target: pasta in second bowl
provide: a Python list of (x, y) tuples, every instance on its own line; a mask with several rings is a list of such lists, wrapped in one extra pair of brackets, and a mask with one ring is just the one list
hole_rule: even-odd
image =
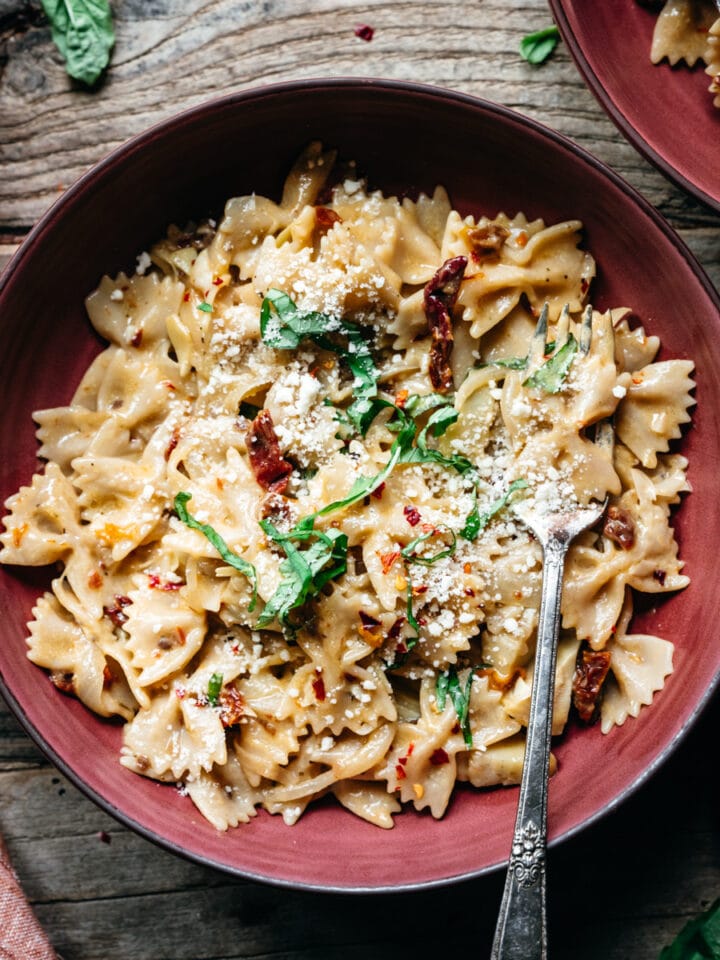
[[(572, 699), (587, 718), (596, 710), (596, 676), (609, 670), (600, 731), (571, 724), (557, 748), (559, 771), (551, 786), (551, 831), (565, 833), (599, 813), (663, 754), (715, 680), (711, 665), (696, 663), (683, 628), (667, 631), (669, 612), (680, 625), (697, 612), (692, 588), (630, 622), (627, 586), (656, 594), (686, 586), (667, 513), (685, 486), (683, 457), (667, 449), (689, 417), (692, 363), (661, 297), (612, 270), (624, 261), (611, 219), (588, 217), (586, 234), (554, 184), (559, 170), (582, 189), (601, 181), (618, 221), (649, 238), (676, 271), (682, 262), (700, 316), (713, 300), (699, 272), (622, 184), (555, 138), (496, 109), (459, 97), (383, 84), (362, 87), (358, 116), (372, 105), (381, 137), (409, 145), (401, 164), (348, 138), (340, 104), (351, 83), (315, 88), (319, 133), (360, 165), (331, 174), (334, 156), (313, 143), (282, 188), (281, 162), (303, 145), (285, 123), (300, 87), (276, 88), (185, 115), (164, 129), (168, 151), (202, 118), (229, 130), (236, 110), (252, 130), (270, 109), (287, 139), (276, 152), (274, 188), (258, 168), (222, 175), (236, 197), (225, 209), (206, 181), (198, 190), (195, 227), (153, 245), (163, 202), (140, 233), (128, 232), (120, 272), (87, 300), (92, 323), (110, 345), (98, 355), (77, 314), (77, 374), (94, 358), (69, 407), (50, 406), (33, 391), (47, 469), (10, 501), (2, 559), (11, 563), (64, 563), (64, 571), (35, 607), (30, 656), (99, 713), (125, 717), (125, 731), (91, 718), (20, 661), (23, 610), (16, 617), (10, 696), (21, 674), (30, 686), (15, 705), (62, 766), (68, 749), (36, 719), (51, 705), (80, 740), (93, 736), (96, 756), (71, 758), (75, 777), (134, 826), (186, 854), (244, 874), (285, 882), (349, 889), (429, 884), (478, 873), (502, 862), (512, 822), (513, 791), (452, 790), (458, 779), (481, 787), (518, 782), (529, 689), (540, 564), (537, 546), (512, 517), (514, 497), (614, 498), (604, 526), (578, 543), (567, 576), (555, 730), (564, 728)], [(449, 136), (469, 118), (494, 138), (491, 185), (478, 191), (466, 160), (435, 159), (431, 169), (405, 166), (419, 132), (410, 116), (398, 121), (398, 102), (431, 119), (442, 102)], [(553, 160), (552, 173), (538, 178), (540, 205), (501, 162), (518, 143)], [(589, 296), (605, 317), (603, 363), (585, 368), (581, 317)], [(557, 348), (534, 373), (523, 368), (535, 319), (546, 303)], [(590, 459), (585, 428), (615, 414), (617, 454)], [(674, 677), (641, 718), (622, 723), (664, 685), (673, 641), (676, 670), (699, 694), (686, 702)], [(417, 808), (386, 834), (315, 798), (329, 794), (370, 823), (390, 827), (399, 800)], [(615, 762), (614, 775), (575, 796), (574, 779)], [(696, 480), (679, 521), (681, 537), (703, 493)], [(297, 852), (322, 834), (326, 859)], [(467, 831), (483, 834), (483, 851), (467, 851)], [(149, 250), (131, 272), (133, 237)], [(5, 572), (3, 581), (28, 598), (35, 592)], [(694, 578), (694, 536), (681, 544)], [(192, 812), (190, 800), (215, 828), (246, 823), (222, 835)], [(420, 851), (430, 841), (441, 855), (429, 864)], [(108, 169), (84, 188), (102, 192)], [(182, 786), (155, 786), (127, 770)], [(403, 176), (413, 196), (396, 199)], [(631, 304), (647, 331), (620, 308)], [(10, 274), (9, 296), (24, 289)]]

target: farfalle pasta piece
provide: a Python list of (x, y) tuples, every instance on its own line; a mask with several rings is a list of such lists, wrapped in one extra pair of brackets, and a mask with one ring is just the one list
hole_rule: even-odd
[(717, 18), (717, 12), (711, 0), (666, 0), (664, 7), (658, 16), (654, 31), (650, 56), (653, 63), (658, 63), (666, 57), (672, 66), (682, 60), (690, 67), (705, 56), (708, 30)]
[(714, 96), (713, 103), (716, 108), (720, 108), (720, 16), (712, 25), (708, 33), (708, 39), (705, 54), (706, 72), (711, 78), (711, 82), (708, 89)]
[(653, 636), (625, 634), (609, 642), (607, 649), (611, 652), (610, 669), (614, 683), (606, 682), (601, 708), (601, 723), (603, 732), (607, 733), (615, 725), (623, 725), (628, 716), (637, 717), (642, 706), (651, 704), (655, 693), (663, 688), (667, 676), (673, 671), (673, 643)]
[(635, 372), (627, 388), (627, 393), (618, 409), (615, 428), (619, 438), (638, 458), (645, 468), (656, 467), (658, 453), (668, 451), (671, 440), (681, 437), (681, 426), (690, 421), (689, 409), (696, 403), (690, 392), (696, 386), (690, 375), (694, 368), (693, 362), (685, 360), (670, 360), (650, 364)]

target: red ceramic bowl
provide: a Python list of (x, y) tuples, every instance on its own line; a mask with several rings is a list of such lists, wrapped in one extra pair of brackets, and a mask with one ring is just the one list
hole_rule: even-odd
[[(569, 730), (557, 747), (560, 768), (551, 785), (549, 819), (552, 839), (565, 838), (612, 808), (642, 782), (676, 744), (715, 688), (720, 667), (716, 625), (720, 620), (720, 592), (712, 587), (716, 546), (720, 539), (717, 477), (720, 473), (720, 300), (690, 253), (647, 203), (614, 174), (570, 142), (508, 110), (460, 94), (391, 81), (333, 80), (301, 82), (252, 90), (193, 109), (154, 128), (118, 149), (68, 190), (28, 237), (0, 284), (0, 314), (4, 349), (1, 358), (0, 494), (4, 498), (28, 481), (37, 463), (31, 411), (68, 401), (84, 369), (101, 346), (86, 320), (82, 301), (103, 273), (133, 266), (135, 255), (163, 233), (168, 223), (220, 213), (224, 199), (254, 190), (276, 197), (292, 160), (310, 138), (320, 138), (360, 164), (375, 185), (393, 191), (446, 185), (457, 208), (466, 213), (523, 212), (552, 221), (580, 216), (586, 224), (586, 242), (597, 258), (600, 275), (592, 298), (598, 307), (629, 304), (662, 339), (664, 357), (694, 357), (698, 367), (697, 414), (682, 448), (691, 459), (692, 493), (676, 523), (692, 586), (639, 617), (641, 630), (672, 638), (677, 645), (676, 671), (651, 708), (603, 738), (598, 728)], [(507, 860), (518, 791), (459, 789), (443, 821), (406, 811), (391, 832), (372, 827), (329, 802), (316, 805), (292, 829), (263, 812), (248, 825), (218, 834), (175, 789), (131, 774), (117, 763), (122, 727), (95, 717), (78, 702), (58, 692), (25, 656), (26, 623), (35, 597), (48, 578), (43, 571), (0, 569), (0, 604), (4, 612), (0, 661), (3, 693), (31, 736), (66, 775), (119, 820), (169, 849), (235, 874), (293, 886), (330, 890), (394, 890), (432, 886), (489, 872)]]
[(711, 94), (707, 90), (710, 80), (700, 63), (692, 71), (683, 65), (672, 67), (666, 62), (654, 66), (650, 60), (650, 48), (657, 11), (632, 0), (604, 0), (600, 4), (581, 0), (550, 0), (550, 5), (561, 34), (586, 82), (608, 114), (626, 137), (644, 156), (681, 187), (720, 213), (720, 165), (717, 154), (720, 137), (720, 111), (713, 106)]

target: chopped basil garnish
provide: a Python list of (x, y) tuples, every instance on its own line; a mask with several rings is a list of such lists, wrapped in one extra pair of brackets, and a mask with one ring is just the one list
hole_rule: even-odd
[(720, 899), (717, 899), (708, 909), (692, 919), (683, 927), (673, 942), (662, 950), (659, 956), (659, 960), (712, 960), (720, 956)]
[[(344, 413), (363, 436), (381, 408), (373, 401), (377, 394), (377, 381), (379, 374), (369, 347), (358, 325), (340, 318), (313, 311), (309, 312), (300, 311), (292, 299), (285, 292), (270, 288), (262, 302), (260, 320), (261, 334), (265, 343), (276, 349), (296, 349), (304, 338), (310, 339), (319, 346), (340, 356), (348, 366), (354, 377), (353, 388), (354, 400)], [(330, 334), (338, 334), (348, 339), (344, 347), (331, 338)]]
[(207, 313), (211, 313), (213, 309), (211, 305), (204, 301), (197, 305), (197, 309), (203, 312)]
[(223, 684), (223, 675), (216, 672), (211, 675), (208, 683), (207, 698), (210, 705), (217, 706), (219, 701), (219, 697)]
[(473, 742), (469, 722), (469, 708), (473, 677), (473, 670), (471, 669), (467, 677), (464, 689), (462, 689), (455, 665), (438, 675), (436, 684), (436, 698), (438, 709), (444, 711), (448, 695), (454, 705), (465, 743), (467, 747), (472, 748)]
[(108, 0), (41, 0), (43, 9), (50, 23), (53, 41), (64, 58), (68, 75), (88, 85), (94, 84), (108, 65), (115, 38), (113, 29), (112, 14)]
[(514, 370), (522, 370), (526, 369), (528, 362), (527, 357), (510, 357), (512, 358), (501, 359), (480, 363), (477, 368), (498, 367)]
[[(347, 565), (347, 536), (339, 531), (332, 528), (326, 533), (313, 530), (311, 524), (302, 526), (303, 521), (288, 534), (283, 534), (268, 520), (261, 520), (260, 526), (269, 538), (279, 545), (287, 557), (280, 565), (281, 581), (277, 589), (268, 601), (257, 622), (257, 627), (263, 627), (277, 619), (287, 626), (289, 612), (305, 603), (308, 598), (319, 593), (326, 584), (344, 573)], [(292, 540), (306, 541), (313, 537), (314, 543), (301, 552), (294, 544)]]
[(567, 340), (559, 350), (555, 353), (533, 374), (523, 382), (523, 386), (528, 386), (543, 390), (548, 393), (555, 394), (559, 391), (567, 375), (578, 348), (578, 343), (573, 335), (569, 334)]
[[(454, 554), (456, 546), (456, 535), (451, 529), (442, 525), (428, 532), (422, 533), (407, 544), (401, 551), (401, 555), (407, 564), (418, 564), (428, 566), (443, 558)], [(429, 556), (423, 556), (416, 553), (416, 547), (442, 532), (447, 532), (452, 539), (451, 543), (433, 555)]]
[(550, 56), (558, 43), (560, 36), (557, 26), (553, 25), (523, 37), (520, 44), (520, 55), (531, 64), (536, 65), (544, 63)]
[(528, 484), (525, 479), (520, 478), (512, 482), (504, 495), (494, 501), (483, 515), (479, 513), (477, 494), (473, 508), (466, 518), (465, 524), (458, 534), (464, 539), (474, 541), (482, 530), (486, 527), (489, 521), (506, 506), (513, 494), (518, 490), (526, 488)]
[(202, 533), (215, 548), (225, 562), (247, 577), (252, 587), (252, 598), (248, 608), (250, 612), (255, 608), (257, 596), (257, 574), (254, 566), (233, 552), (222, 537), (211, 525), (198, 522), (188, 511), (186, 505), (192, 498), (192, 494), (185, 492), (179, 492), (176, 496), (174, 502), (174, 508), (178, 517), (185, 525)]

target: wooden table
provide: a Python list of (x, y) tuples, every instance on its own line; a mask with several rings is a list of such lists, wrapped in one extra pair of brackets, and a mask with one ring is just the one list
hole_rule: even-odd
[[(517, 53), (520, 37), (551, 22), (544, 0), (477, 0), (469, 4), (439, 4), (422, 0), (368, 0), (361, 6), (342, 0), (114, 0), (117, 40), (111, 69), (100, 89), (91, 93), (71, 87), (35, 2), (0, 0), (0, 269), (29, 228), (70, 182), (109, 150), (157, 120), (211, 97), (268, 82), (309, 76), (366, 75), (425, 81), (498, 101), (555, 128), (592, 151), (637, 187), (676, 228), (720, 287), (720, 218), (673, 186), (624, 141), (585, 87), (562, 45), (541, 69), (522, 62)], [(450, 954), (481, 958), (488, 955), (503, 878), (495, 876), (435, 891), (374, 898), (294, 892), (233, 879), (174, 857), (129, 832), (89, 802), (47, 763), (5, 708), (0, 705), (0, 826), (26, 891), (58, 952), (67, 960), (176, 960), (187, 958), (305, 960), (422, 958)], [(618, 812), (550, 853), (551, 937), (553, 960), (653, 960), (688, 918), (720, 895), (719, 809), (711, 779), (715, 774), (720, 703), (717, 698), (670, 762)], [(353, 34), (359, 21), (375, 27), (373, 42), (363, 42)]]

